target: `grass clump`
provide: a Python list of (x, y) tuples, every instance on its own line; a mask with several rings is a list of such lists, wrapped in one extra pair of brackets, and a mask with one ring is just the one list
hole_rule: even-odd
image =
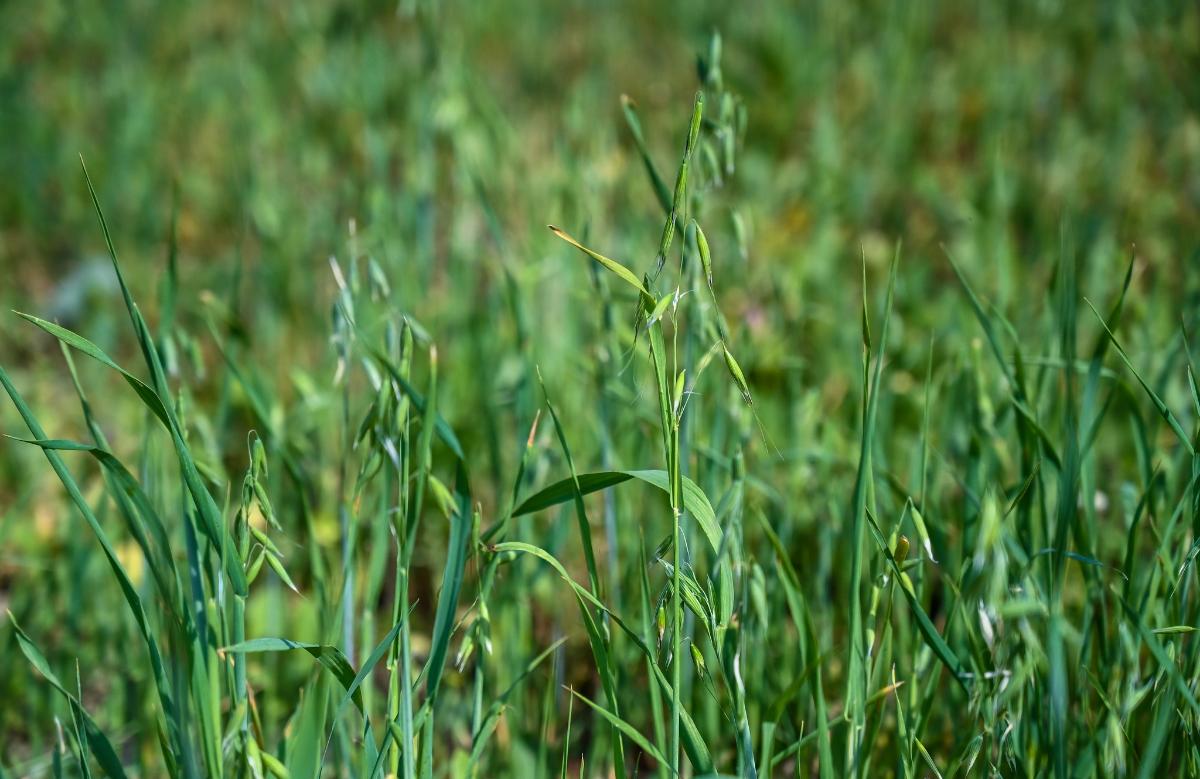
[[(6, 445), (0, 452), (0, 701), (0, 776), (340, 777), (631, 776), (1138, 776), (1199, 774), (1196, 559), (1200, 552), (1200, 405), (1192, 347), (1199, 289), (1190, 271), (1195, 117), (1169, 76), (1191, 49), (1195, 9), (892, 10), (868, 29), (839, 3), (765, 17), (670, 6), (595, 17), (582, 8), (518, 14), (416, 2), (385, 9), (288, 11), (229, 30), (247, 101), (229, 101), (226, 64), (191, 54), (209, 91), (180, 87), (180, 111), (215, 116), (198, 133), (170, 188), (158, 163), (122, 170), (122, 146), (87, 150), (86, 192), (65, 188), (63, 226), (86, 204), (103, 266), (83, 299), (52, 277), (32, 193), (0, 190), (0, 219), (13, 241), (15, 326), (3, 335)], [(134, 148), (154, 148), (135, 119), (174, 133), (148, 88), (118, 121)], [(47, 144), (31, 102), (13, 123), (18, 143), (52, 161), (73, 130)], [(30, 22), (50, 40), (81, 41), (117, 22), (85, 12), (75, 32), (45, 12)], [(163, 9), (138, 29), (225, 29), (220, 17)], [(138, 49), (111, 48), (99, 79), (127, 64), (137, 84), (156, 85)], [(697, 40), (701, 55), (646, 87), (619, 54), (652, 73), (646, 50), (686, 63)], [(205, 192), (241, 169), (232, 218)], [(69, 92), (74, 73), (38, 59), (38, 78)], [(574, 14), (594, 25), (578, 40), (546, 31)], [(238, 129), (248, 149), (227, 155), (208, 136)], [(6, 33), (3, 50), (37, 50), (41, 39)], [(290, 122), (277, 102), (294, 87), (305, 101)], [(551, 101), (523, 82), (572, 85)], [(502, 85), (488, 80), (496, 61), (514, 68)], [(135, 216), (127, 204), (176, 193)], [(581, 44), (604, 65), (573, 65)], [(1179, 164), (1148, 164), (1148, 144)], [(412, 44), (390, 61), (390, 34)]]

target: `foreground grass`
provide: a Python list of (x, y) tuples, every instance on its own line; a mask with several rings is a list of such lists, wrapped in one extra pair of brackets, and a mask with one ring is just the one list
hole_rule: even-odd
[[(937, 61), (922, 46), (952, 15), (896, 15), (880, 50), (849, 61), (851, 87), (856, 69), (889, 74), (897, 98), (847, 106), (820, 89), (803, 164), (787, 164), (788, 111), (732, 90), (729, 64), (771, 58), (771, 33), (741, 54), (714, 35), (701, 49), (698, 83), (678, 85), (657, 109), (612, 91), (601, 121), (587, 98), (606, 92), (596, 80), (549, 122), (567, 138), (530, 168), (554, 182), (512, 182), (503, 161), (521, 157), (448, 32), (456, 23), (423, 5), (409, 11), (424, 52), (411, 93), (412, 186), (358, 202), (344, 238), (297, 217), (302, 201), (282, 188), (246, 196), (257, 256), (230, 262), (231, 277), (186, 262), (186, 248), (214, 240), (188, 234), (189, 176), (165, 203), (165, 262), (119, 256), (123, 239), (139, 245), (109, 204), (152, 183), (105, 174), (67, 198), (106, 243), (109, 298), (82, 307), (20, 315), (0, 378), (17, 414), (4, 411), (6, 484), (3, 667), (0, 770), (9, 775), (150, 776), (876, 776), (1199, 774), (1195, 573), (1200, 512), (1194, 279), (1185, 175), (1128, 162), (1137, 143), (1056, 123), (1040, 152), (994, 109), (974, 117), (967, 87), (957, 135), (906, 112), (903, 95), (942, 100), (917, 74)], [(1048, 40), (1084, 61), (1091, 50), (1069, 36), (1082, 17), (1031, 15), (1043, 32), (1013, 39), (1043, 56), (1003, 74), (986, 64), (987, 42), (949, 56), (978, 75), (983, 95), (1084, 93), (1071, 118), (1103, 117), (1195, 164), (1194, 117), (1169, 98), (1145, 96), (1157, 114), (1113, 103), (1101, 87), (1132, 94), (1141, 82), (1084, 73), (1056, 86)], [(1195, 45), (1169, 15), (1113, 9), (1099, 22), (1126, 56), (1145, 55), (1147, 37), (1182, 55)], [(842, 58), (815, 42), (773, 78), (808, 84)], [(938, 167), (912, 150), (964, 141), (987, 145), (987, 155)], [(845, 219), (864, 203), (901, 214), (870, 223), (859, 246), (844, 246)], [(292, 227), (335, 257), (295, 272)], [(299, 137), (320, 161), (328, 150), (296, 129), (248, 127), (254, 138)], [(1121, 199), (1119, 181), (1146, 194), (1158, 175), (1169, 190), (1151, 205)], [(1101, 155), (1117, 183), (1070, 182)], [(853, 19), (832, 8), (813, 13), (823, 30), (853, 31)], [(889, 117), (861, 135), (842, 123), (862, 109)], [(775, 213), (791, 178), (805, 183), (805, 199)], [(607, 148), (624, 150), (617, 182), (603, 182)], [(562, 226), (528, 235), (517, 208)], [(311, 211), (337, 211), (327, 192)]]

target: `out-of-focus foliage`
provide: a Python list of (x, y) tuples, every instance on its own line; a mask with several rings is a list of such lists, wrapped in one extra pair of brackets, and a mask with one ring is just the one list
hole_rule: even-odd
[[(745, 444), (744, 580), (749, 720), (759, 758), (770, 722), (777, 754), (818, 727), (812, 663), (819, 657), (831, 722), (841, 721), (850, 649), (848, 603), (880, 585), (902, 624), (889, 651), (906, 693), (868, 713), (879, 773), (927, 770), (916, 744), (945, 773), (983, 735), (980, 764), (1004, 775), (1053, 771), (1056, 743), (1080, 774), (1132, 772), (1149, 753), (1176, 770), (1198, 770), (1194, 714), (1152, 657), (1114, 589), (1152, 629), (1195, 625), (1195, 508), (1189, 456), (1112, 347), (1095, 398), (1084, 398), (1088, 362), (1105, 334), (1085, 297), (1107, 318), (1131, 259), (1133, 276), (1116, 336), (1138, 372), (1193, 435), (1198, 413), (1186, 376), (1200, 305), (1200, 18), (1195, 3), (579, 2), (14, 2), (0, 3), (0, 308), (24, 310), (83, 334), (127, 366), (142, 364), (78, 162), (85, 159), (130, 286), (155, 330), (190, 441), (224, 515), (234, 515), (248, 464), (247, 430), (265, 438), (282, 533), (271, 532), (304, 599), (273, 578), (247, 601), (246, 634), (339, 644), (339, 572), (352, 571), (360, 657), (392, 626), (391, 537), (362, 505), (360, 551), (346, 564), (343, 505), (361, 455), (348, 445), (374, 396), (363, 353), (341, 351), (355, 336), (336, 304), (348, 294), (381, 322), (408, 313), (418, 329), (420, 388), (428, 379), (427, 336), (438, 344), (438, 410), (460, 440), (485, 527), (503, 516), (540, 395), (539, 366), (579, 471), (664, 468), (633, 298), (544, 229), (550, 221), (640, 274), (652, 268), (664, 221), (622, 111), (622, 94), (634, 100), (652, 159), (670, 180), (713, 32), (720, 32), (722, 84), (746, 112), (733, 170), (707, 168), (696, 214), (711, 245), (720, 300), (758, 422), (718, 383), (701, 385), (688, 473), (717, 506)], [(72, 691), (77, 659), (85, 706), (141, 776), (161, 775), (150, 668), (111, 572), (35, 446), (0, 446), (0, 597)], [(499, 576), (484, 701), (491, 702), (559, 635), (571, 640), (514, 693), (480, 775), (559, 770), (570, 686), (603, 703), (593, 656), (564, 584), (531, 563)], [(1006, 671), (1005, 685), (925, 688), (936, 665), (869, 532), (865, 584), (850, 583), (852, 504), (863, 422), (862, 305), (878, 340), (889, 262), (899, 241), (902, 255), (889, 338), (875, 434), (871, 508), (885, 533), (911, 537), (923, 608), (974, 673)], [(185, 556), (172, 444), (117, 375), (77, 356), (79, 376), (112, 447), (161, 504), (179, 560)], [(587, 502), (612, 610), (639, 625), (639, 548), (650, 559), (671, 523), (658, 495), (633, 485)], [(9, 625), (0, 627), (0, 767), (36, 775), (49, 769), (57, 714), (69, 731), (69, 709), (30, 668)], [(11, 315), (0, 330), (0, 359), (54, 438), (89, 438), (66, 365), (51, 337)], [(274, 749), (314, 667), (306, 654), (249, 656), (265, 746)], [(413, 652), (423, 663), (433, 638), (448, 530), (432, 495), (412, 570)], [(439, 769), (458, 776), (472, 747), (472, 659), (460, 673), (450, 656), (438, 736)], [(572, 512), (515, 517), (507, 538), (551, 549), (581, 583), (588, 579)], [(93, 461), (67, 458), (140, 590), (151, 580)], [(736, 770), (732, 703), (687, 674), (694, 716), (724, 770)], [(552, 426), (544, 417), (521, 487), (522, 497), (570, 474)], [(644, 659), (627, 645), (614, 649), (628, 720), (650, 735)], [(607, 771), (609, 724), (576, 700), (571, 758)], [(1023, 523), (1079, 503), (1066, 557), (1035, 543)], [(476, 614), (486, 547), (472, 547), (452, 647), (457, 652)], [(1200, 667), (1187, 631), (1157, 634), (1193, 692)], [(1001, 343), (999, 363), (947, 256), (961, 267)], [(820, 759), (813, 739), (775, 768), (805, 775)], [(912, 505), (925, 513), (939, 565), (922, 555)], [(1030, 592), (1052, 559), (1070, 561), (1064, 579)], [(332, 766), (348, 766), (352, 734), (340, 733)], [(5, 399), (0, 430), (28, 435)], [(443, 489), (455, 481), (449, 453), (436, 450)], [(833, 734), (837, 771), (848, 770), (842, 730)], [(1081, 463), (1065, 464), (1072, 439), (1085, 442)], [(872, 692), (891, 682), (891, 670), (877, 664)], [(356, 289), (340, 293), (330, 256)], [(650, 598), (663, 587), (662, 569), (651, 567)], [(801, 595), (812, 625), (799, 624), (794, 595)], [(1045, 689), (1066, 683), (1065, 710)], [(799, 577), (791, 592), (780, 548)]]

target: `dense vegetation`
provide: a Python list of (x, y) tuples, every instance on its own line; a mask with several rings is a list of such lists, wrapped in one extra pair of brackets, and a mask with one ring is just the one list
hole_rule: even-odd
[(0, 777), (633, 776), (1200, 776), (1200, 571), (1200, 342), (1200, 11), (1184, 3), (691, 3), (375, 2), (64, 4), (0, 4), (0, 303), (14, 310), (0, 336), (0, 607)]

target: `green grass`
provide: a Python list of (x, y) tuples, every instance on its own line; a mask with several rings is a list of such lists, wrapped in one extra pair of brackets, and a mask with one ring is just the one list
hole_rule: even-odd
[(1200, 394), (1195, 375), (1200, 166), (1197, 8), (1172, 4), (788, 4), (466, 3), (386, 2), (77, 8), (19, 2), (0, 8), (0, 232), (1, 302), (14, 309), (0, 341), (0, 551), (0, 776), (214, 777), (1131, 776), (1199, 775)]

